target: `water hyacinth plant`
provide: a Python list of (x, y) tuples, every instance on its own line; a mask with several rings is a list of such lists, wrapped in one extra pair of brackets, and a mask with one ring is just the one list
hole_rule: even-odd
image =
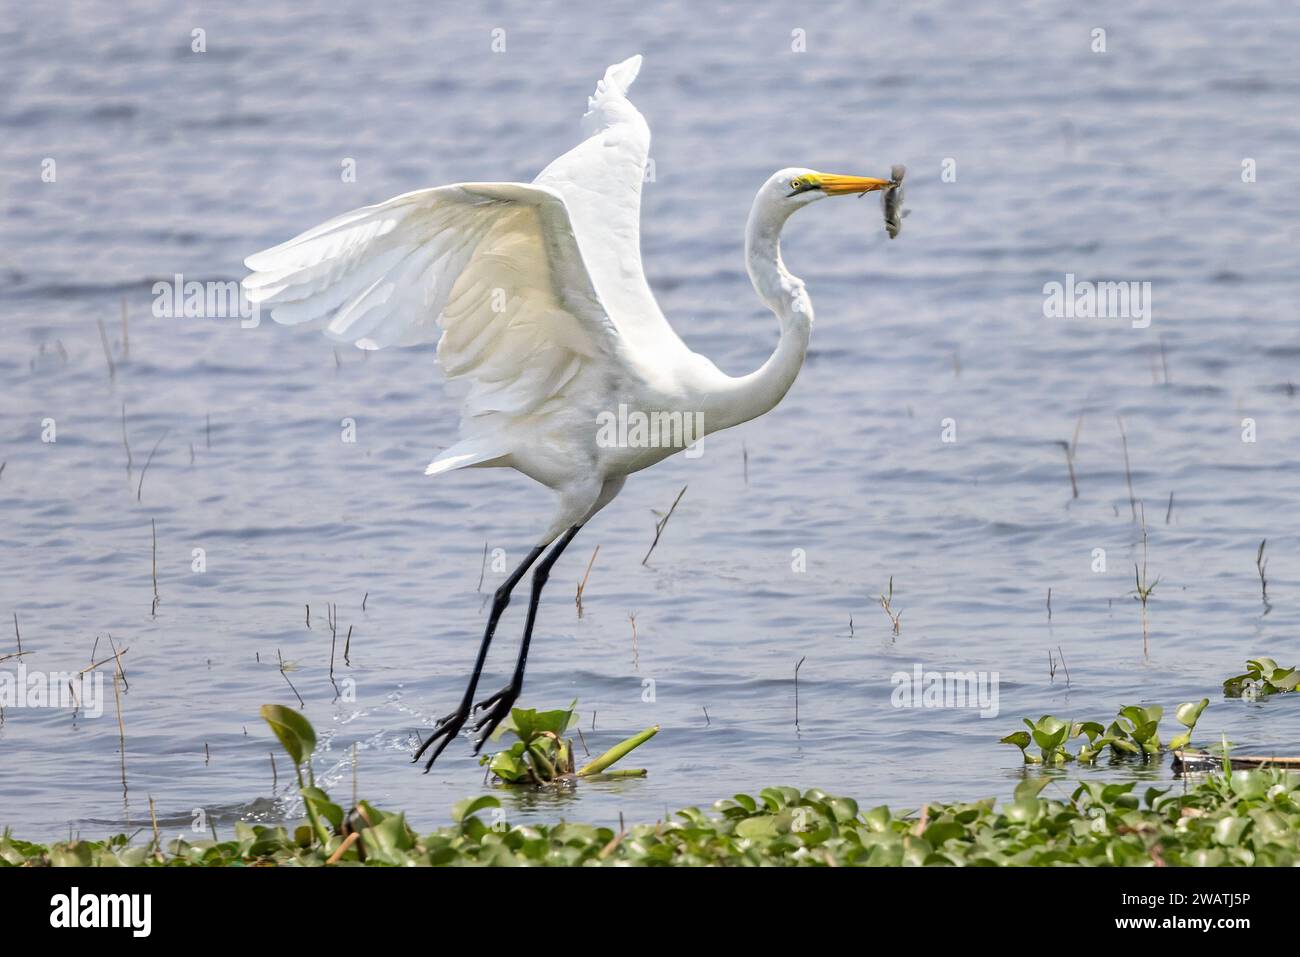
[(573, 740), (562, 736), (578, 722), (575, 699), (568, 709), (547, 711), (515, 708), (492, 735), (492, 740), (499, 740), (504, 734), (513, 734), (517, 739), (508, 749), (480, 758), (501, 784), (547, 786), (594, 777), (642, 777), (647, 773), (645, 769), (610, 770), (611, 766), (655, 735), (660, 729), (653, 726), (617, 744), (595, 759), (580, 767), (575, 767)]
[[(1134, 706), (1122, 707), (1114, 721), (1106, 728), (1096, 722), (1070, 722), (1046, 714), (1037, 720), (1021, 719), (1030, 730), (1012, 733), (1000, 739), (1000, 743), (1010, 744), (1020, 749), (1026, 764), (1057, 766), (1076, 760), (1082, 763), (1093, 763), (1108, 746), (1114, 756), (1135, 755), (1150, 756), (1164, 750), (1158, 732), (1164, 709), (1157, 704), (1146, 707)], [(1174, 716), (1187, 729), (1170, 740), (1169, 750), (1182, 750), (1188, 748), (1192, 731), (1208, 703), (1208, 697), (1196, 702), (1189, 702), (1179, 705)], [(1073, 755), (1067, 747), (1068, 742), (1081, 737), (1086, 738), (1086, 743)], [(1028, 750), (1031, 744), (1037, 745), (1040, 751), (1033, 755)]]
[(1251, 659), (1246, 662), (1246, 673), (1225, 680), (1223, 687), (1225, 696), (1252, 698), (1292, 692), (1300, 685), (1300, 668), (1280, 668), (1273, 658), (1262, 657), (1258, 659)]
[(453, 824), (420, 836), (401, 815), (384, 813), (363, 802), (344, 821), (360, 818), (360, 828), (321, 846), (304, 826), (291, 836), (286, 828), (238, 823), (232, 840), (171, 841), (166, 850), (132, 843), (122, 834), (101, 842), (79, 840), (44, 846), (0, 834), (0, 866), (504, 866), (1253, 866), (1300, 866), (1300, 776), (1276, 768), (1209, 775), (1183, 791), (1149, 787), (1137, 794), (1134, 783), (1081, 782), (1071, 793), (1043, 797), (1048, 776), (1021, 781), (1010, 801), (928, 804), (917, 811), (895, 812), (885, 805), (862, 812), (855, 800), (814, 789), (775, 787), (717, 802), (709, 812), (692, 806), (663, 821), (633, 825), (625, 830), (575, 823), (509, 825), (497, 813), (490, 824), (477, 815), (502, 807), (498, 796), (486, 795), (459, 803), (453, 811)]

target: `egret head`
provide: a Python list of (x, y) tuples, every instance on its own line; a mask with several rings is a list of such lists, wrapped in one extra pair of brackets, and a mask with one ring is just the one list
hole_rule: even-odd
[(788, 168), (778, 172), (771, 177), (765, 189), (773, 200), (791, 211), (828, 196), (857, 195), (886, 188), (893, 185), (890, 180), (876, 178), (823, 173), (803, 168)]

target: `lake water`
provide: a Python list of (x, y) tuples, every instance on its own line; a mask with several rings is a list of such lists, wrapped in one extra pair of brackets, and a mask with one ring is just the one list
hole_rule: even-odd
[[(340, 798), (351, 796), (355, 745), (361, 795), (432, 827), (484, 782), (467, 740), (452, 745), (427, 777), (408, 761), (416, 739), (459, 699), (499, 573), (482, 562), (485, 544), (515, 563), (549, 519), (550, 493), (509, 472), (472, 471), (426, 480), (422, 466), (456, 437), (457, 402), (443, 391), (430, 348), (364, 354), (265, 320), (153, 318), (154, 281), (239, 279), (242, 258), (340, 212), (418, 187), (462, 180), (526, 180), (576, 141), (587, 95), (609, 62), (646, 54), (633, 97), (656, 135), (643, 209), (645, 269), (666, 313), (690, 345), (736, 375), (759, 366), (776, 343), (776, 324), (751, 293), (740, 241), (753, 190), (787, 164), (877, 176), (905, 162), (912, 215), (891, 243), (874, 199), (823, 203), (792, 220), (783, 249), (818, 307), (811, 353), (794, 390), (774, 412), (636, 476), (557, 564), (539, 621), (522, 705), (577, 706), (592, 751), (656, 722), (663, 732), (635, 756), (647, 779), (585, 785), (573, 795), (506, 795), (511, 819), (639, 820), (775, 783), (817, 787), (896, 807), (1008, 794), (1024, 773), (1018, 753), (997, 739), (1043, 713), (1108, 721), (1120, 706), (1211, 698), (1196, 737), (1247, 753), (1300, 752), (1300, 700), (1226, 701), (1219, 685), (1255, 654), (1300, 663), (1300, 480), (1299, 171), (1300, 19), (1220, 3), (999, 6), (983, 14), (956, 2), (851, 6), (736, 5), (704, 17), (696, 4), (505, 5), (263, 3), (204, 8), (152, 3), (12, 9), (0, 22), (0, 165), (4, 202), (0, 297), (0, 655), (17, 650), (6, 619), (17, 613), (28, 670), (72, 671), (121, 647), (129, 686), (121, 696), (126, 795), (112, 682), (100, 718), (53, 709), (6, 707), (0, 733), (0, 822), (30, 839), (142, 826), (151, 795), (166, 831), (295, 813), (259, 705), (297, 702), (276, 662), (280, 654), (322, 740), (314, 766)], [(893, 674), (924, 670), (998, 673), (1000, 711), (892, 707)], [(1044, 317), (1044, 284), (1075, 279), (1150, 283), (1150, 320)], [(1117, 415), (1126, 429), (1133, 494), (1147, 517), (1150, 659), (1133, 590), (1142, 528), (1133, 520)], [(504, 620), (481, 689), (494, 690), (509, 672), (522, 619), (523, 590)], [(1068, 777), (1173, 781), (1166, 760), (1067, 771)], [(655, 516), (690, 485), (646, 567)], [(331, 683), (328, 605), (337, 604), (339, 697)], [(1074, 500), (1064, 450), (1079, 420)], [(898, 636), (876, 599), (892, 579)], [(573, 594), (598, 544), (580, 619)], [(1269, 612), (1254, 561), (1265, 537)], [(157, 531), (155, 610), (150, 522)], [(110, 377), (97, 319), (114, 357)]]

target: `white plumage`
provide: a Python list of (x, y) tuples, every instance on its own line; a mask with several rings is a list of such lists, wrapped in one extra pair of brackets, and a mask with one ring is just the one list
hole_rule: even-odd
[(756, 196), (746, 229), (746, 261), (755, 289), (780, 321), (781, 335), (774, 355), (755, 373), (734, 379), (686, 346), (664, 318), (646, 280), (640, 257), (640, 199), (650, 140), (648, 124), (626, 96), (641, 67), (640, 55), (609, 67), (587, 104), (585, 140), (546, 167), (532, 183), (469, 183), (419, 190), (344, 214), (245, 260), (253, 273), (242, 281), (250, 301), (268, 306), (275, 321), (321, 328), (329, 338), (368, 350), (437, 340), (437, 362), (447, 377), (468, 384), (459, 441), (432, 460), (425, 474), (435, 475), (466, 467), (511, 467), (560, 493), (558, 511), (530, 554), (497, 592), (473, 676), (461, 707), (440, 722), (420, 753), (441, 738), (429, 766), (465, 722), (494, 627), (515, 585), (550, 542), (561, 539), (537, 568), (519, 662), (512, 683), (485, 702), (484, 739), (519, 694), (537, 602), (550, 567), (579, 528), (617, 494), (628, 475), (681, 449), (670, 444), (609, 443), (600, 439), (599, 420), (623, 407), (643, 414), (695, 415), (707, 434), (745, 421), (771, 409), (791, 386), (804, 358), (813, 317), (803, 283), (786, 270), (779, 249), (780, 230), (793, 211), (827, 195), (881, 189), (889, 181), (786, 168), (770, 177)]

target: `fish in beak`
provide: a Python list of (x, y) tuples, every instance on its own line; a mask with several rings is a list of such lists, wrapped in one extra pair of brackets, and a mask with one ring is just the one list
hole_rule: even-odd
[(891, 186), (882, 193), (882, 205), (884, 216), (885, 227), (890, 239), (895, 239), (901, 230), (902, 220), (907, 211), (901, 209), (903, 198), (902, 182), (905, 174), (905, 167), (901, 165), (896, 165), (891, 168)]

